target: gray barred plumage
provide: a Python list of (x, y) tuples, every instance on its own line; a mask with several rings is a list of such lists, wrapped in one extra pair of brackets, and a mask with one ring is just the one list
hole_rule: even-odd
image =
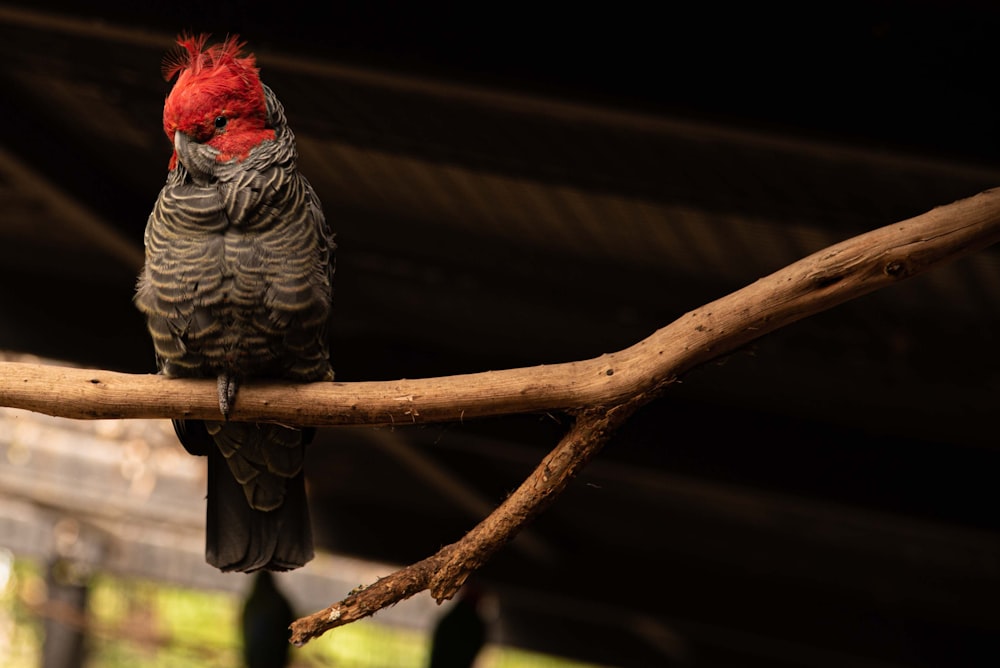
[(283, 570), (300, 566), (312, 558), (312, 542), (304, 491), (303, 458), (312, 431), (271, 424), (233, 423), (226, 421), (242, 378), (277, 378), (305, 381), (333, 380), (326, 337), (332, 290), (334, 240), (312, 187), (297, 169), (295, 139), (285, 120), (283, 108), (270, 89), (261, 84), (266, 102), (266, 128), (274, 133), (234, 158), (190, 133), (174, 130), (176, 161), (148, 219), (145, 235), (146, 259), (134, 302), (146, 317), (161, 372), (169, 376), (218, 378), (221, 419), (213, 422), (174, 421), (177, 434), (190, 453), (209, 456), (207, 560), (224, 571)]

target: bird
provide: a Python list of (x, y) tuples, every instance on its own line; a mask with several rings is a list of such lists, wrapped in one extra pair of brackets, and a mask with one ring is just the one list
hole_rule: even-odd
[(284, 668), (289, 662), (291, 645), (288, 641), (288, 628), (295, 619), (294, 611), (289, 601), (277, 586), (274, 576), (267, 570), (260, 570), (255, 573), (252, 587), (244, 602), (241, 617), (242, 642), (244, 663), (247, 668)]
[(208, 457), (205, 561), (223, 571), (289, 570), (303, 566), (315, 555), (302, 470), (306, 448), (316, 429), (275, 424), (228, 421), (243, 380), (260, 378), (308, 382), (334, 380), (327, 336), (330, 325), (336, 242), (314, 189), (298, 169), (296, 141), (278, 97), (260, 78), (256, 59), (237, 34), (208, 45), (209, 35), (180, 34), (162, 66), (165, 79), (174, 82), (163, 104), (163, 129), (172, 147), (165, 182), (148, 217), (144, 235), (145, 257), (133, 301), (146, 320), (160, 374), (171, 377), (216, 379), (220, 420), (173, 420), (175, 432), (188, 453)]
[(440, 617), (435, 626), (432, 634), (428, 668), (470, 668), (487, 640), (488, 625), (480, 608), (483, 593), (479, 584), (467, 583), (450, 609)]

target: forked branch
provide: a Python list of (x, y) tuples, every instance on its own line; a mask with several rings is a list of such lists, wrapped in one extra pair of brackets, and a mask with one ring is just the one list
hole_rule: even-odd
[(601, 449), (615, 429), (622, 423), (644, 402), (643, 397), (606, 410), (595, 409), (582, 412), (554, 450), (550, 452), (524, 482), (490, 515), (458, 541), (443, 548), (432, 556), (397, 571), (369, 586), (354, 590), (342, 601), (298, 620), (292, 624), (291, 642), (301, 645), (333, 628), (358, 620), (427, 589), (438, 602), (451, 598), (464, 583), (468, 576), (482, 566), (526, 524), (546, 508), (566, 487), (575, 476)]
[[(467, 578), (533, 517), (547, 506), (635, 409), (687, 371), (793, 322), (923, 272), (1000, 241), (1000, 190), (994, 189), (828, 247), (724, 297), (688, 313), (629, 348), (586, 361), (446, 377), (380, 382), (290, 384), (286, 383), (246, 383), (229, 419), (321, 426), (421, 423), (518, 413), (563, 410), (578, 414), (574, 426), (522, 486), (463, 539), (420, 561), (347, 596), (343, 601), (295, 623), (293, 640), (299, 643), (428, 589), (439, 600), (450, 598)], [(219, 418), (214, 382), (13, 363), (0, 364), (0, 405), (74, 418)]]

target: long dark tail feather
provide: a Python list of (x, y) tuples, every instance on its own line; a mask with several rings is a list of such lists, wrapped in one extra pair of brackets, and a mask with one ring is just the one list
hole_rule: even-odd
[[(248, 503), (247, 492), (234, 476), (230, 465), (211, 434), (229, 426), (236, 433), (250, 429), (256, 444), (268, 441), (268, 430), (287, 430), (276, 425), (257, 425), (206, 423), (186, 420), (184, 425), (175, 428), (185, 448), (193, 454), (208, 455), (208, 491), (206, 537), (206, 562), (224, 571), (254, 572), (261, 569), (283, 571), (301, 567), (313, 558), (313, 541), (303, 474), (300, 469), (297, 474), (276, 481), (284, 485), (284, 497), (280, 505), (272, 510), (257, 510)], [(227, 433), (225, 446), (231, 453), (234, 440), (232, 433)], [(311, 430), (297, 433), (305, 443), (311, 440)]]
[(250, 508), (241, 486), (232, 475), (222, 453), (215, 451), (209, 455), (208, 467), (209, 475), (206, 536), (206, 561), (223, 571), (251, 572), (262, 569), (281, 571), (301, 567), (313, 558), (313, 544), (303, 474), (288, 479), (284, 502), (275, 510), (263, 511)]
[(208, 433), (204, 422), (195, 420), (173, 420), (172, 423), (175, 433), (182, 445), (189, 454), (197, 456), (206, 456), (216, 448), (214, 441)]

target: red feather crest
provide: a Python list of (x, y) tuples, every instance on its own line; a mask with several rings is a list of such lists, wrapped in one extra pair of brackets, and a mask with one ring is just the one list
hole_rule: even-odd
[(216, 44), (205, 48), (210, 34), (192, 35), (183, 32), (177, 39), (177, 46), (165, 56), (162, 66), (163, 77), (168, 81), (187, 70), (194, 76), (204, 71), (222, 67), (232, 67), (249, 70), (256, 74), (257, 70), (254, 54), (244, 54), (243, 49), (247, 44), (236, 35), (229, 36), (220, 44)]

